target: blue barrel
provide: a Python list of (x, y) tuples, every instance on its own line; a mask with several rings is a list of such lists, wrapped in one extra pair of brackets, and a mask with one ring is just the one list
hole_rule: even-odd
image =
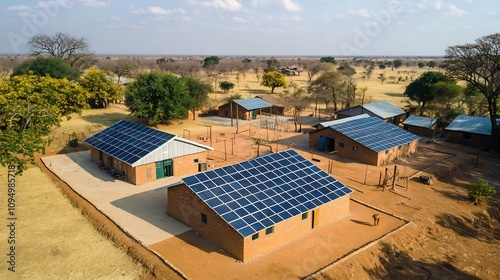
[(318, 141), (318, 150), (320, 151), (324, 151), (325, 149), (327, 138), (323, 136), (321, 136)]

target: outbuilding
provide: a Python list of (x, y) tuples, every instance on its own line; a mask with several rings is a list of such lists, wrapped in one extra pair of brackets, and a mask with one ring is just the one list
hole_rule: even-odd
[(122, 120), (84, 140), (84, 142), (91, 147), (91, 159), (116, 177), (124, 179), (137, 185), (157, 180), (165, 177), (186, 175), (207, 169), (207, 150), (213, 150), (213, 148), (164, 132), (124, 120)]
[[(453, 121), (446, 129), (446, 141), (462, 144), (470, 145), (476, 147), (481, 148), (485, 148), (490, 146), (491, 137), (492, 133), (492, 129), (491, 120), (486, 117), (459, 115)], [(497, 125), (500, 123), (500, 119), (497, 119)]]
[(285, 107), (282, 102), (275, 97), (270, 95), (259, 95), (261, 96), (256, 96), (256, 98), (259, 98), (272, 105), (272, 107), (260, 110), (262, 114), (271, 115), (284, 115)]
[(371, 117), (366, 114), (363, 115), (329, 122), (327, 126), (313, 131), (309, 133), (309, 141), (310, 147), (329, 153), (335, 152), (338, 156), (350, 158), (357, 160), (364, 163), (377, 166), (387, 164), (400, 157), (409, 155), (417, 151), (419, 137), (393, 124), (384, 121), (377, 117)]
[(230, 102), (223, 105), (219, 106), (218, 111), (218, 116), (246, 120), (253, 120), (257, 118), (257, 114), (262, 110), (265, 109), (269, 110), (273, 106), (265, 101), (259, 98), (251, 98), (249, 99), (244, 99), (234, 100)]
[(173, 217), (188, 225), (205, 238), (245, 263), (255, 257), (275, 249), (296, 239), (325, 224), (330, 223), (348, 212), (351, 190), (293, 150), (286, 150), (278, 153), (271, 153), (243, 162), (185, 177), (180, 185), (168, 188), (168, 213)]
[(394, 124), (399, 125), (406, 115), (406, 112), (399, 108), (385, 101), (380, 101), (382, 102), (378, 102), (355, 106), (339, 110), (335, 112), (336, 119), (340, 119), (365, 114), (367, 114), (372, 117), (377, 117), (383, 120)]
[(437, 119), (419, 116), (414, 116), (412, 115), (405, 119), (403, 123), (404, 129), (414, 134), (424, 137), (431, 137), (434, 133), (436, 127), (437, 121)]

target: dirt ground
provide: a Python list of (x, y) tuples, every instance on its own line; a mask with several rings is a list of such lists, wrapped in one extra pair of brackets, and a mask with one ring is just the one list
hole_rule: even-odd
[[(405, 181), (398, 181), (395, 191), (383, 190), (377, 186), (380, 174), (384, 167), (367, 166), (347, 159), (335, 158), (331, 159), (333, 176), (354, 190), (352, 197), (412, 221), (408, 226), (373, 245), (310, 277), (318, 279), (429, 279), (500, 279), (500, 242), (500, 211), (499, 207), (500, 179), (500, 163), (498, 156), (482, 153), (477, 168), (474, 162), (479, 151), (462, 146), (442, 142), (438, 139), (436, 143), (428, 144), (422, 143), (418, 153), (411, 157), (396, 162), (403, 174), (414, 177), (408, 181), (408, 190)], [(178, 279), (179, 275), (148, 250), (121, 231), (117, 226), (42, 167), (43, 176), (35, 166), (21, 177), (27, 186), (39, 185), (18, 196), (25, 208), (26, 228), (20, 227), (19, 239), (24, 240), (26, 248), (19, 251), (19, 268), (27, 278), (35, 278), (39, 275), (51, 275), (55, 278), (64, 278), (68, 271), (75, 273), (73, 278)], [(216, 149), (208, 155), (212, 164), (218, 167), (252, 157), (258, 153), (254, 138), (272, 141), (268, 146), (260, 146), (260, 153), (285, 149), (293, 148), (326, 171), (331, 160), (325, 155), (308, 148), (307, 134), (281, 131), (272, 132), (242, 123), (239, 134), (234, 135), (235, 129), (202, 121), (181, 120), (157, 128), (197, 141), (197, 135), (209, 135), (211, 125), (212, 139), (202, 143), (211, 145)], [(121, 104), (107, 109), (86, 111), (82, 114), (62, 123), (61, 127), (54, 130), (54, 141), (47, 150), (47, 155), (81, 150), (82, 146), (75, 148), (66, 147), (67, 141), (75, 131), (80, 140), (121, 119), (138, 120), (127, 112)], [(497, 195), (483, 205), (475, 206), (466, 200), (466, 193), (463, 186), (480, 178), (485, 178), (497, 188)], [(418, 180), (419, 175), (433, 175), (437, 178), (433, 186), (422, 185)], [(85, 224), (90, 232), (81, 235), (82, 230), (75, 230)], [(6, 211), (6, 203), (2, 203), (2, 216)], [(55, 191), (51, 196), (45, 194), (48, 190)], [(65, 270), (66, 274), (49, 274), (59, 272)], [(6, 244), (3, 233), (1, 244)], [(314, 123), (315, 119), (308, 119), (308, 123)], [(6, 279), (2, 270), (0, 278)], [(68, 218), (71, 211), (76, 215)], [(87, 264), (84, 260), (94, 261)]]

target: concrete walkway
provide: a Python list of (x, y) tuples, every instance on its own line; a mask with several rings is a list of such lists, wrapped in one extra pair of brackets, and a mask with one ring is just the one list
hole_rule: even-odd
[(187, 226), (167, 215), (167, 187), (175, 185), (182, 179), (178, 177), (170, 177), (142, 185), (137, 186), (121, 180), (116, 180), (105, 170), (100, 170), (98, 165), (90, 160), (90, 151), (74, 153), (57, 155), (41, 158), (44, 164), (63, 181), (67, 183), (73, 190), (89, 201), (98, 209), (114, 221), (125, 231), (145, 245), (153, 244), (190, 230)]

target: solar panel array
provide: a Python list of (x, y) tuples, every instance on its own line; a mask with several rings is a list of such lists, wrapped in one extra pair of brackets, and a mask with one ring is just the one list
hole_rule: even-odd
[(303, 213), (351, 193), (350, 189), (292, 150), (287, 150), (282, 152), (269, 154), (244, 162), (201, 173), (184, 178), (183, 182), (212, 209), (245, 238), (265, 228), (268, 228), (280, 222)]
[(132, 165), (136, 162), (171, 139), (176, 136), (144, 126), (127, 121), (122, 120), (84, 140), (84, 142), (107, 154), (128, 164)]
[(369, 118), (357, 119), (347, 122), (330, 126), (333, 129), (343, 134), (366, 147), (376, 152), (380, 152), (421, 139), (421, 138), (413, 134), (390, 123), (385, 122), (377, 117), (371, 117)]
[(272, 105), (265, 101), (259, 98), (252, 98), (248, 99), (244, 99), (234, 100), (234, 102), (235, 102), (247, 110), (254, 110), (259, 109), (272, 107)]

